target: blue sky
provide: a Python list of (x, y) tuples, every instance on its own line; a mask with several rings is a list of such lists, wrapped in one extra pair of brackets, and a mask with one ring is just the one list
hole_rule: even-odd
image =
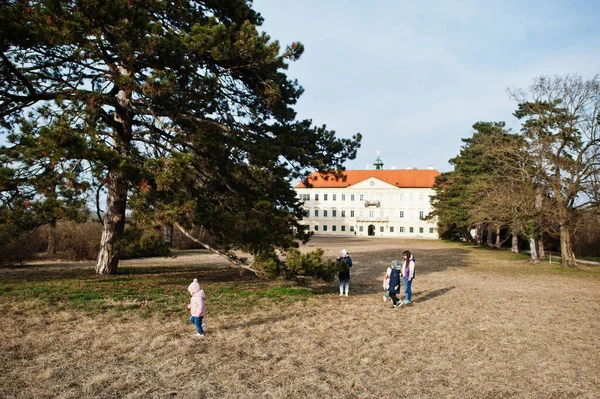
[(520, 127), (512, 114), (518, 105), (508, 96), (507, 87), (527, 88), (535, 76), (577, 73), (588, 79), (600, 72), (600, 2), (577, 0), (572, 1), (504, 0), (475, 1), (325, 0), (255, 0), (252, 7), (266, 18), (262, 28), (283, 47), (295, 41), (303, 43), (306, 51), (300, 60), (290, 65), (288, 76), (299, 81), (305, 91), (295, 108), (300, 119), (311, 118), (316, 125), (325, 124), (341, 137), (350, 137), (358, 131), (364, 135), (356, 160), (346, 162), (347, 169), (364, 169), (374, 161), (379, 149), (385, 169), (410, 167), (424, 168), (431, 164), (441, 172), (453, 169), (447, 160), (459, 154), (463, 138), (471, 137), (473, 124), (478, 121), (504, 121), (516, 131)]

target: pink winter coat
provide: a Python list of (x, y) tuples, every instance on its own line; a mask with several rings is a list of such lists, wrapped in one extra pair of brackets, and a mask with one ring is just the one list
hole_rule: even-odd
[(386, 271), (386, 274), (383, 280), (383, 290), (386, 291), (389, 289), (389, 285), (391, 272), (391, 268), (389, 266)]
[(197, 317), (201, 316), (205, 316), (205, 293), (203, 289), (197, 292), (191, 297), (191, 301), (188, 307), (191, 311), (191, 315)]

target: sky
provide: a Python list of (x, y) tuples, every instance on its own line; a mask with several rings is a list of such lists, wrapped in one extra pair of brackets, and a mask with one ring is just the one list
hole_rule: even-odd
[(463, 138), (472, 137), (472, 125), (479, 121), (503, 121), (517, 133), (521, 127), (513, 114), (518, 105), (508, 94), (508, 88), (527, 89), (535, 77), (574, 74), (590, 79), (600, 72), (600, 2), (593, 0), (556, 1), (552, 0), (458, 0), (454, 1), (354, 0), (254, 0), (252, 7), (266, 19), (260, 28), (283, 47), (297, 41), (306, 47), (301, 59), (290, 64), (287, 77), (297, 80), (305, 91), (295, 107), (298, 119), (312, 119), (316, 126), (326, 125), (340, 137), (349, 137), (359, 132), (364, 136), (356, 159), (345, 162), (346, 169), (371, 169), (378, 150), (385, 169), (425, 168), (430, 165), (441, 172), (452, 171), (452, 166), (448, 161), (460, 153)]

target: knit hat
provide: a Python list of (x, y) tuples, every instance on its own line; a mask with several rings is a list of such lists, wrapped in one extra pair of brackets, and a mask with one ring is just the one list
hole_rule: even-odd
[(347, 253), (346, 249), (343, 249), (339, 252), (344, 256), (348, 255), (347, 254)]
[(400, 267), (400, 265), (398, 261), (399, 260), (394, 259), (391, 263), (391, 266), (396, 269)]
[(194, 293), (196, 293), (200, 291), (200, 289), (201, 289), (197, 279), (195, 277), (193, 281), (188, 287), (188, 291)]

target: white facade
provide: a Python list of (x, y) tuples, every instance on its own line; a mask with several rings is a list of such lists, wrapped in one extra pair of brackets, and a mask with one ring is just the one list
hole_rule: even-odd
[(438, 238), (436, 223), (422, 220), (431, 210), (430, 205), (430, 197), (435, 192), (430, 188), (397, 187), (371, 176), (367, 179), (347, 187), (295, 187), (298, 197), (303, 203), (305, 215), (301, 223), (307, 230), (312, 231), (315, 235), (348, 236), (398, 237), (405, 238)]

